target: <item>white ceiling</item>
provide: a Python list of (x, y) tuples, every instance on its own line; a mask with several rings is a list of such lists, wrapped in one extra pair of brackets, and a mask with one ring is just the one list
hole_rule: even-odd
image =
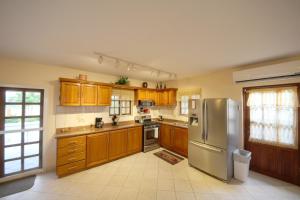
[[(172, 72), (176, 72), (179, 78), (193, 76), (215, 70), (264, 60), (293, 55), (300, 53), (300, 0), (232, 0), (228, 1), (216, 0), (153, 0), (149, 1), (137, 0), (109, 0), (105, 1), (79, 0), (1, 0), (0, 5), (0, 55), (31, 60), (48, 64), (52, 64), (111, 74), (119, 75), (126, 72), (115, 68), (111, 62), (99, 64), (93, 52), (100, 52)], [(167, 78), (137, 72), (127, 74), (135, 78), (154, 80)]]

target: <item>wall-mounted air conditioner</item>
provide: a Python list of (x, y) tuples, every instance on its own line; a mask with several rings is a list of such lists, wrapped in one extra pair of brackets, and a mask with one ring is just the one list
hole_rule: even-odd
[(297, 61), (292, 61), (276, 64), (269, 65), (261, 67), (242, 70), (240, 71), (233, 72), (233, 81), (236, 83), (240, 83), (252, 81), (258, 81), (272, 79), (276, 79), (280, 78), (281, 79), (290, 78), (294, 78), (298, 76), (300, 76), (300, 60), (295, 60)]

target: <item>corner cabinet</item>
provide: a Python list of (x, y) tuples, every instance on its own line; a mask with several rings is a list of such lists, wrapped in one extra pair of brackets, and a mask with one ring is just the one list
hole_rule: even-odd
[(163, 147), (181, 155), (187, 157), (188, 155), (188, 129), (174, 126), (171, 125), (161, 124), (160, 129), (160, 145)]
[(60, 89), (60, 104), (66, 106), (80, 106), (81, 102), (81, 85), (80, 83), (68, 82), (61, 82)]

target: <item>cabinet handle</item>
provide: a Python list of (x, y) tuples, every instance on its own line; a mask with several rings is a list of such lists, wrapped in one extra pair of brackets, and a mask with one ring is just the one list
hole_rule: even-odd
[(74, 142), (69, 142), (68, 145), (74, 145), (78, 143), (77, 141), (72, 141)]

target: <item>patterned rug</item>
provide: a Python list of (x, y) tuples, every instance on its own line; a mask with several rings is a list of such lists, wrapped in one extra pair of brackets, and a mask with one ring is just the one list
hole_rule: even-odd
[(168, 151), (164, 150), (160, 151), (153, 154), (155, 155), (169, 163), (173, 165), (176, 164), (181, 161), (185, 159), (183, 158), (178, 156)]

